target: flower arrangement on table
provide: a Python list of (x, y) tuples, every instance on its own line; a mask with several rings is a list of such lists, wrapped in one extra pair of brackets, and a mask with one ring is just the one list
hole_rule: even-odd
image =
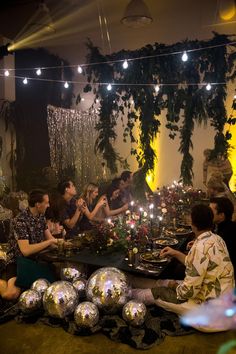
[(158, 196), (158, 206), (159, 214), (166, 218), (180, 218), (185, 212), (188, 213), (190, 209), (195, 203), (205, 199), (206, 195), (203, 191), (199, 189), (195, 189), (191, 187), (183, 187), (181, 183), (174, 182), (172, 185), (167, 187), (165, 186), (159, 191)]
[(131, 238), (131, 231), (129, 227), (125, 225), (115, 225), (111, 223), (104, 223), (93, 230), (91, 237), (90, 236), (89, 248), (94, 251), (98, 253), (106, 251), (124, 250), (127, 249), (129, 242)]
[(137, 242), (139, 246), (144, 246), (148, 241), (148, 237), (150, 229), (148, 224), (143, 224), (139, 225), (137, 222), (132, 224), (134, 227), (132, 228), (130, 223), (123, 225), (118, 224), (116, 225), (111, 222), (100, 225), (100, 226), (95, 229), (90, 234), (89, 248), (94, 251), (98, 253), (106, 251), (111, 252), (121, 250), (127, 250), (131, 242)]

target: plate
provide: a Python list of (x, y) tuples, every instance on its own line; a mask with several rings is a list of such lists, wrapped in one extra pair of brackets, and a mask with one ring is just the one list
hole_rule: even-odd
[(181, 236), (186, 235), (191, 233), (191, 229), (190, 228), (186, 228), (178, 227), (180, 228), (173, 229), (169, 229), (165, 230), (166, 234), (168, 235), (172, 235)]
[(168, 261), (168, 258), (160, 258), (159, 256), (159, 252), (146, 252), (148, 253), (144, 253), (140, 255), (140, 259), (144, 262), (146, 262), (154, 264), (160, 263), (164, 263)]
[(178, 244), (178, 240), (174, 238), (158, 238), (160, 239), (155, 239), (154, 242), (156, 245), (163, 246), (172, 246)]

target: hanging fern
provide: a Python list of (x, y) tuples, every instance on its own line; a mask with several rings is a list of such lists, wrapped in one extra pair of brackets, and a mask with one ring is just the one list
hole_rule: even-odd
[[(227, 119), (225, 106), (226, 90), (226, 80), (236, 78), (235, 62), (236, 56), (234, 51), (227, 55), (227, 48), (224, 44), (230, 43), (230, 37), (214, 33), (213, 39), (206, 41), (186, 41), (170, 45), (159, 44), (147, 45), (139, 50), (131, 51), (122, 51), (109, 55), (102, 55), (99, 50), (89, 40), (87, 60), (88, 64), (99, 63), (95, 65), (87, 65), (86, 72), (89, 83), (83, 90), (87, 92), (93, 90), (95, 98), (99, 98), (101, 107), (99, 115), (100, 119), (96, 127), (99, 133), (95, 149), (102, 153), (112, 173), (117, 171), (117, 161), (125, 162), (118, 154), (114, 147), (114, 142), (117, 136), (115, 131), (117, 122), (120, 117), (126, 116), (128, 121), (124, 129), (124, 141), (129, 136), (132, 143), (136, 142), (133, 133), (134, 122), (139, 121), (140, 129), (139, 144), (138, 149), (131, 147), (131, 154), (135, 155), (145, 174), (149, 170), (153, 170), (155, 157), (155, 153), (151, 145), (153, 139), (159, 131), (161, 122), (159, 117), (166, 108), (166, 127), (169, 131), (169, 138), (174, 139), (176, 135), (180, 134), (180, 145), (179, 150), (183, 156), (180, 175), (183, 180), (184, 184), (192, 184), (193, 175), (192, 138), (195, 123), (201, 124), (209, 121), (216, 131), (215, 138), (214, 154), (222, 153), (226, 155), (229, 145), (230, 133), (223, 133), (225, 123), (234, 124), (234, 119)], [(174, 55), (170, 53), (185, 51), (189, 51), (189, 59), (186, 63), (181, 60), (180, 55)], [(199, 85), (200, 82), (221, 83), (221, 85), (212, 85), (212, 90), (207, 93), (205, 86)], [(126, 59), (130, 59), (128, 71), (123, 69), (122, 63)], [(107, 91), (105, 83), (110, 83), (114, 85), (111, 91)], [(154, 87), (155, 83), (160, 84), (160, 91), (156, 93)], [(219, 46), (214, 48), (207, 49), (211, 46)], [(140, 60), (132, 60), (132, 58), (140, 58)], [(200, 49), (194, 52), (190, 49)]]

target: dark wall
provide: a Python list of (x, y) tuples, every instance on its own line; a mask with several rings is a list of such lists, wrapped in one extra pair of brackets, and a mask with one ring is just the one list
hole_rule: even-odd
[(68, 64), (61, 59), (43, 49), (29, 49), (16, 52), (15, 56), (16, 60), (16, 76), (18, 76), (30, 78), (27, 85), (23, 84), (22, 79), (16, 79), (16, 96), (17, 118), (16, 126), (17, 134), (17, 172), (18, 188), (28, 189), (25, 183), (29, 184), (30, 182), (25, 180), (33, 173), (40, 170), (44, 167), (50, 165), (49, 144), (47, 124), (47, 105), (50, 104), (61, 107), (70, 107), (72, 99), (72, 85), (67, 89), (64, 88), (62, 83), (58, 83), (54, 81), (41, 81), (33, 80), (33, 78), (42, 78), (52, 80), (72, 79), (72, 71), (67, 68), (63, 69), (61, 68), (46, 70), (42, 70), (41, 76), (37, 76), (35, 70), (30, 70), (30, 68), (40, 68), (45, 67), (60, 66), (64, 63), (66, 66)]

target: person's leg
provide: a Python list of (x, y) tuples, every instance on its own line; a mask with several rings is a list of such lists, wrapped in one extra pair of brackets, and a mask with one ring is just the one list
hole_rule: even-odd
[(8, 300), (16, 300), (19, 296), (21, 292), (21, 289), (17, 287), (16, 287), (15, 283), (16, 279), (16, 277), (12, 277), (14, 278), (10, 278), (7, 282), (7, 287), (3, 293), (1, 295), (3, 299)]
[[(147, 288), (143, 289), (144, 285), (142, 288), (132, 290), (132, 297), (137, 300), (145, 303), (146, 304), (155, 304), (157, 299), (162, 299), (163, 301), (175, 303), (176, 304), (184, 302), (177, 299), (177, 297), (176, 290), (168, 286), (173, 281), (168, 279), (162, 280), (152, 280), (151, 278)], [(180, 283), (182, 281), (174, 281), (176, 282)], [(144, 284), (147, 285), (147, 282)]]
[(0, 295), (1, 297), (3, 293), (4, 294), (7, 288), (7, 281), (6, 281), (2, 279), (0, 279)]

